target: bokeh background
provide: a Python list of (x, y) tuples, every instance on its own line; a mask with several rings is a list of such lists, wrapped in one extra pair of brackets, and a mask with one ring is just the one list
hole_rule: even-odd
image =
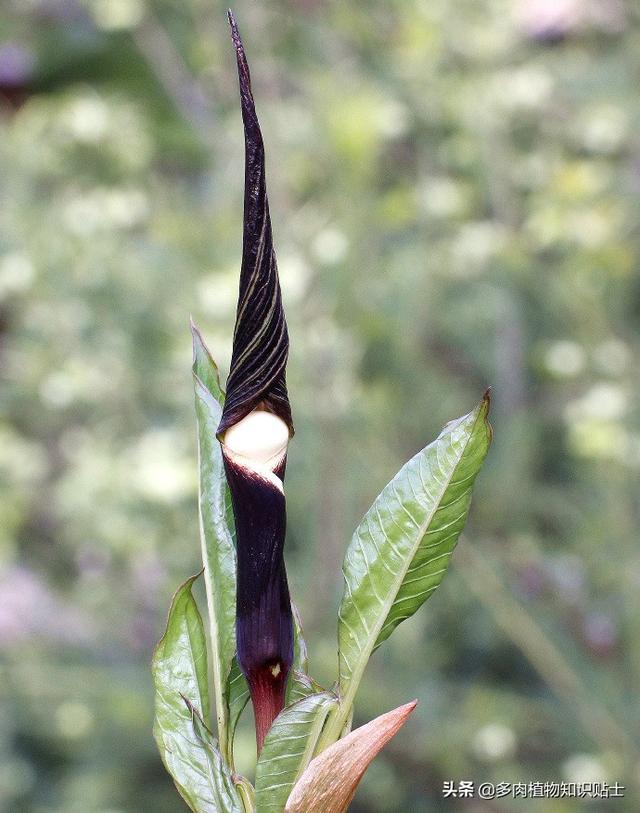
[[(640, 413), (638, 400), (640, 299), (640, 8), (634, 0), (271, 0), (234, 6), (250, 59), (267, 148), (272, 217), (291, 338), (289, 382), (297, 432), (289, 454), (287, 552), (292, 590), (305, 622), (314, 676), (330, 685), (335, 675), (335, 622), (343, 551), (363, 511), (405, 460), (434, 437), (445, 422), (472, 409), (487, 385), (493, 385), (495, 442), (477, 485), (470, 521), (444, 584), (416, 617), (404, 624), (370, 662), (357, 710), (358, 723), (416, 696), (421, 702), (412, 720), (368, 772), (352, 808), (354, 812), (638, 810), (640, 699)], [(189, 313), (199, 323), (225, 375), (228, 368), (241, 247), (243, 145), (234, 62), (223, 4), (210, 0), (3, 0), (0, 13), (0, 401), (0, 810), (9, 813), (178, 813), (183, 807), (154, 750), (149, 662), (175, 586), (199, 567)], [(618, 781), (628, 787), (624, 800), (443, 801), (443, 781)], [(239, 737), (238, 760), (251, 771), (252, 735), (247, 719)]]

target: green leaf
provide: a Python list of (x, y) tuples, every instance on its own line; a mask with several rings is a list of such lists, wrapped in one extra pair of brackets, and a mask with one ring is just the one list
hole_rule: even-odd
[(226, 697), (229, 710), (229, 737), (232, 742), (239, 719), (249, 700), (250, 696), (248, 685), (242, 673), (235, 657), (234, 657), (229, 678), (227, 685)]
[(233, 779), (237, 792), (241, 798), (245, 813), (255, 813), (255, 790), (252, 784), (245, 778), (234, 773)]
[(308, 652), (303, 632), (302, 621), (296, 605), (292, 603), (292, 611), (294, 626), (294, 657), (292, 667), (306, 674), (308, 670)]
[(198, 422), (198, 445), (200, 480), (199, 497), (200, 531), (210, 629), (213, 683), (220, 748), (229, 765), (233, 766), (232, 735), (229, 731), (228, 682), (235, 650), (236, 556), (234, 541), (233, 518), (228, 487), (226, 482), (221, 450), (215, 433), (221, 417), (224, 394), (220, 386), (217, 368), (197, 328), (192, 324), (194, 355), (193, 371), (194, 375), (196, 413)]
[(287, 707), (297, 702), (302, 699), (322, 690), (322, 687), (309, 676), (303, 672), (292, 667), (289, 675), (286, 693), (285, 706)]
[(217, 747), (213, 736), (199, 716), (196, 710), (187, 703), (192, 713), (192, 723), (194, 732), (203, 750), (207, 772), (201, 778), (200, 785), (193, 785), (191, 789), (193, 794), (197, 796), (196, 809), (201, 813), (214, 813), (214, 811), (224, 811), (224, 813), (243, 813), (244, 808), (232, 777)]
[(399, 623), (413, 614), (438, 587), (448, 566), (449, 560), (466, 520), (470, 504), (472, 486), (488, 450), (491, 438), (491, 428), (488, 422), (489, 398), (487, 394), (475, 410), (445, 427), (437, 439), (410, 460), (380, 494), (359, 525), (347, 550), (343, 567), (345, 589), (339, 612), (339, 650), (341, 710), (330, 723), (332, 739), (337, 738), (349, 715), (355, 694), (370, 655), (391, 633)]
[(205, 388), (210, 392), (222, 408), (224, 403), (225, 395), (221, 387), (218, 368), (209, 350), (199, 329), (192, 320), (191, 325), (193, 344), (193, 363), (192, 370), (195, 376), (200, 379)]
[(294, 627), (294, 657), (287, 685), (285, 707), (313, 694), (324, 690), (308, 676), (308, 656), (306, 644), (303, 635), (301, 619), (296, 606), (292, 604)]
[(155, 690), (155, 711), (154, 734), (163, 761), (183, 798), (194, 813), (243, 813), (229, 773), (212, 739), (201, 720), (209, 715), (209, 701), (207, 681), (207, 651), (203, 622), (191, 590), (197, 576), (189, 579), (178, 589), (172, 601), (166, 631), (155, 650), (152, 667)]
[(313, 757), (318, 740), (324, 724), (330, 711), (338, 706), (337, 698), (328, 691), (306, 697), (283, 711), (277, 717), (267, 735), (256, 768), (256, 794), (257, 810), (261, 813), (282, 813), (291, 790)]

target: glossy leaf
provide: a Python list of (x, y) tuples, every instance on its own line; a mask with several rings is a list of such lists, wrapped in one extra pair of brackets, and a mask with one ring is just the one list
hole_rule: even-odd
[(286, 804), (285, 813), (345, 813), (368, 766), (384, 746), (397, 732), (415, 708), (416, 700), (381, 716), (352, 732), (325, 750), (311, 762), (295, 785)]
[(412, 458), (378, 496), (357, 529), (347, 551), (343, 567), (345, 589), (339, 612), (339, 646), (340, 688), (343, 699), (340, 712), (332, 722), (331, 730), (336, 740), (349, 714), (355, 693), (370, 655), (401, 621), (411, 616), (430, 596), (440, 584), (468, 514), (473, 483), (487, 453), (491, 438), (491, 428), (488, 422), (489, 398), (487, 394), (475, 410), (467, 415), (448, 424), (436, 440)]
[[(194, 377), (212, 396), (219, 406), (221, 411), (226, 397), (221, 387), (218, 368), (198, 328), (192, 320), (191, 325), (193, 341), (193, 364), (192, 369)], [(228, 532), (235, 546), (235, 526), (230, 493), (223, 470), (222, 475), (224, 488), (222, 489), (223, 495), (223, 513)], [(212, 411), (218, 414), (215, 406)]]
[(229, 763), (233, 765), (232, 738), (229, 732), (229, 713), (227, 703), (227, 684), (235, 651), (236, 557), (233, 535), (233, 518), (220, 447), (215, 434), (221, 416), (224, 397), (219, 381), (217, 368), (197, 328), (192, 324), (194, 359), (193, 364), (196, 412), (198, 423), (198, 447), (200, 478), (199, 497), (200, 531), (211, 640), (212, 672), (220, 749)]
[(242, 809), (230, 775), (211, 736), (202, 722), (209, 715), (209, 700), (207, 682), (207, 651), (203, 622), (191, 590), (196, 577), (192, 577), (179, 588), (172, 601), (166, 631), (155, 651), (152, 666), (155, 689), (155, 711), (154, 734), (163, 761), (180, 793), (194, 813), (241, 813)]
[(213, 736), (197, 713), (196, 709), (190, 708), (192, 715), (192, 723), (195, 734), (202, 748), (206, 770), (199, 787), (192, 786), (191, 790), (197, 794), (196, 809), (199, 813), (244, 813), (244, 808), (230, 772), (223, 759), (217, 747)]
[(274, 722), (265, 739), (256, 770), (256, 795), (257, 809), (262, 813), (282, 813), (291, 790), (296, 782), (312, 759), (322, 728), (330, 711), (337, 707), (337, 699), (332, 693), (322, 692), (305, 698), (282, 711)]

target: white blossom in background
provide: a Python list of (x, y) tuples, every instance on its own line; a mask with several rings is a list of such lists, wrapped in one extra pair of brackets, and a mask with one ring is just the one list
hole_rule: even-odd
[(21, 293), (29, 289), (33, 284), (35, 277), (35, 269), (32, 262), (25, 254), (18, 252), (10, 252), (0, 258), (0, 301), (9, 295)]
[(345, 258), (349, 246), (347, 237), (341, 230), (335, 227), (326, 227), (314, 237), (311, 247), (312, 251), (317, 260), (328, 265), (337, 264)]
[(570, 782), (583, 783), (603, 783), (609, 780), (610, 776), (603, 763), (598, 757), (590, 754), (582, 753), (578, 753), (573, 755), (565, 761), (562, 767), (562, 772), (565, 779)]
[(605, 382), (599, 382), (590, 387), (584, 395), (570, 402), (565, 409), (565, 417), (568, 422), (572, 422), (588, 419), (608, 421), (620, 419), (625, 416), (630, 406), (629, 397), (625, 389), (616, 384)]
[(584, 348), (578, 343), (574, 341), (565, 339), (554, 342), (548, 348), (544, 356), (544, 364), (549, 373), (557, 377), (562, 377), (571, 378), (577, 376), (585, 369), (586, 361), (586, 354)]
[(146, 11), (144, 0), (92, 0), (91, 7), (94, 19), (98, 27), (108, 31), (123, 30), (134, 28), (142, 22)]
[(488, 761), (496, 761), (510, 757), (515, 753), (517, 743), (514, 731), (509, 727), (501, 723), (495, 722), (486, 725), (477, 731), (472, 742), (472, 746), (475, 754), (481, 759)]
[(610, 375), (620, 375), (624, 373), (628, 367), (632, 357), (631, 352), (627, 344), (620, 340), (611, 338), (596, 346), (593, 352), (593, 358), (595, 363), (603, 373)]

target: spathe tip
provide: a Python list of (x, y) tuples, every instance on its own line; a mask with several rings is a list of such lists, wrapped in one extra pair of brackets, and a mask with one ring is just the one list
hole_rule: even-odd
[[(231, 9), (228, 9), (227, 14), (230, 27), (232, 40), (236, 53), (239, 77), (240, 81), (243, 110), (247, 103), (252, 107), (253, 103), (251, 95), (251, 83), (249, 69), (242, 41), (235, 18)], [(246, 95), (249, 99), (245, 100)], [(255, 117), (255, 110), (253, 114)]]
[(244, 48), (235, 17), (231, 9), (228, 9), (227, 16), (231, 31), (231, 35), (234, 46), (239, 56), (244, 56)]

